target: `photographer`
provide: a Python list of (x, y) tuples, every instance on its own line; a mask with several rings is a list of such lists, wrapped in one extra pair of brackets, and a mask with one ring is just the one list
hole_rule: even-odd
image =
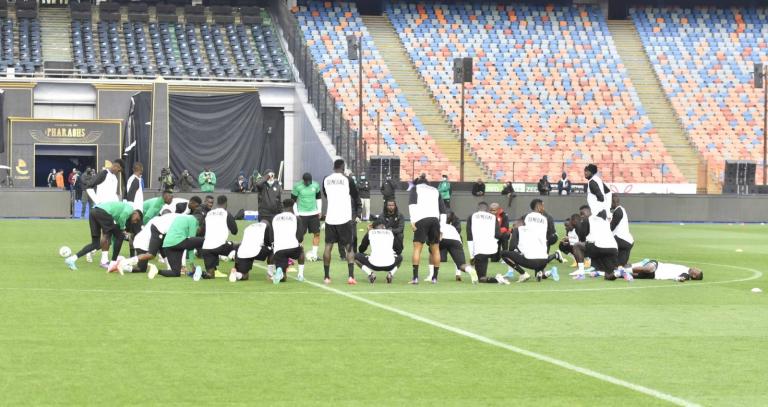
[(198, 176), (198, 183), (200, 187), (201, 192), (213, 192), (217, 181), (215, 173), (210, 170), (209, 168), (205, 168)]
[(271, 222), (273, 217), (282, 212), (282, 204), (281, 200), (282, 188), (281, 184), (276, 180), (274, 171), (268, 169), (265, 176), (258, 178), (254, 184), (255, 190), (258, 194), (258, 203), (259, 219)]
[(162, 168), (160, 176), (158, 180), (159, 180), (161, 186), (161, 190), (166, 191), (173, 191), (175, 185), (175, 181), (170, 169), (171, 168)]

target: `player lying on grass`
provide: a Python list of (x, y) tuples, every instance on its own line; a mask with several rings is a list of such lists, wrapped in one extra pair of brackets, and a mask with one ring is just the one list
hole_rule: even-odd
[(487, 277), (487, 271), (490, 258), (497, 252), (498, 246), (498, 239), (501, 235), (500, 228), (495, 215), (490, 213), (488, 204), (485, 202), (480, 202), (477, 207), (477, 211), (468, 218), (467, 225), (467, 236), (469, 249), (477, 275), (479, 283), (488, 283), (509, 284), (508, 280), (500, 274), (496, 274), (495, 277)]
[(72, 270), (77, 270), (76, 260), (96, 249), (101, 249), (103, 254), (108, 253), (110, 243), (114, 239), (113, 253), (110, 264), (103, 261), (101, 266), (108, 269), (113, 268), (117, 264), (117, 260), (126, 231), (130, 233), (138, 230), (142, 222), (142, 212), (134, 209), (132, 203), (126, 202), (106, 202), (97, 205), (90, 211), (89, 222), (91, 242), (83, 247), (79, 252), (66, 258), (64, 263)]
[(461, 240), (460, 231), (460, 221), (453, 211), (447, 210), (448, 213), (444, 223), (440, 223), (441, 238), (439, 246), (441, 254), (441, 260), (449, 255), (454, 262), (456, 269), (456, 280), (461, 282), (461, 271), (465, 272), (469, 274), (473, 284), (478, 283), (478, 278), (476, 270), (471, 265), (467, 263), (464, 253), (464, 248)]
[(519, 273), (518, 283), (522, 283), (530, 279), (530, 275), (525, 269), (534, 270), (538, 282), (547, 277), (552, 276), (555, 281), (559, 281), (559, 276), (557, 268), (553, 267), (545, 272), (546, 265), (553, 260), (564, 261), (559, 250), (553, 254), (548, 254), (547, 233), (549, 220), (544, 215), (543, 202), (539, 199), (533, 199), (530, 204), (532, 211), (521, 221), (516, 221), (510, 241), (510, 250), (502, 252), (502, 260), (511, 268), (505, 277), (509, 278), (514, 276), (514, 270)]
[(376, 277), (376, 272), (387, 272), (386, 280), (389, 285), (402, 261), (402, 256), (395, 254), (395, 237), (391, 230), (386, 229), (385, 221), (380, 218), (376, 218), (371, 224), (369, 229), (364, 238), (364, 241), (370, 242), (371, 254), (367, 256), (362, 250), (355, 254), (355, 262), (363, 271), (368, 277), (371, 284), (375, 283)]
[(304, 269), (305, 257), (302, 244), (303, 232), (301, 225), (301, 219), (296, 216), (293, 212), (294, 201), (291, 199), (283, 200), (283, 212), (275, 216), (272, 220), (272, 228), (274, 239), (272, 261), (275, 266), (275, 271), (272, 277), (273, 284), (278, 284), (286, 281), (287, 277), (286, 273), (289, 263), (289, 259), (296, 259), (298, 262), (298, 273), (297, 278), (300, 282), (304, 280)]
[(252, 224), (245, 228), (241, 243), (235, 247), (235, 267), (231, 269), (229, 276), (229, 281), (232, 282), (248, 280), (254, 261), (263, 261), (267, 262), (271, 259), (273, 239), (271, 226), (266, 220), (262, 220)]
[(219, 260), (219, 256), (228, 256), (234, 249), (232, 242), (228, 240), (229, 234), (236, 235), (238, 232), (238, 227), (234, 218), (227, 210), (227, 196), (221, 195), (216, 198), (216, 208), (209, 210), (205, 216), (204, 227), (204, 240), (200, 254), (203, 260), (205, 266), (204, 279), (213, 279), (218, 271)]
[(700, 269), (671, 263), (662, 263), (655, 260), (644, 260), (644, 261), (632, 264), (632, 274), (635, 279), (674, 280), (680, 282), (684, 282), (690, 280), (703, 280), (703, 273)]

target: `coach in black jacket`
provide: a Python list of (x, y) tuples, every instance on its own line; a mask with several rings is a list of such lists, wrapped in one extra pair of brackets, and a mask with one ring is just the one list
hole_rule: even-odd
[(281, 198), (282, 192), (282, 186), (275, 178), (274, 170), (268, 169), (265, 175), (259, 178), (254, 184), (255, 190), (258, 194), (258, 203), (259, 219), (271, 222), (274, 216), (278, 215), (283, 211)]

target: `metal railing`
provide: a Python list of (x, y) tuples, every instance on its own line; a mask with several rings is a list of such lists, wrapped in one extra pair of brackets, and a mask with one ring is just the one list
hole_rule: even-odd
[[(557, 182), (561, 177), (561, 172), (566, 172), (571, 182), (584, 182), (583, 172), (585, 165), (594, 164), (598, 167), (602, 179), (608, 182), (636, 182), (640, 180), (644, 183), (671, 183), (686, 182), (681, 180), (681, 174), (670, 174), (673, 167), (666, 163), (649, 163), (639, 164), (620, 162), (571, 162), (555, 161), (537, 162), (508, 160), (510, 161), (482, 161), (483, 166), (490, 171), (485, 175), (484, 180), (504, 182), (508, 181), (517, 182), (537, 182), (543, 175), (547, 175), (550, 182)], [(424, 160), (412, 160), (401, 163), (401, 176), (411, 179), (423, 173), (430, 175), (431, 180), (446, 172), (452, 180), (458, 180), (458, 173), (453, 174), (443, 169), (452, 166), (458, 170), (458, 161)], [(465, 181), (470, 182), (476, 181), (470, 177), (465, 177)]]
[(357, 152), (358, 131), (352, 128), (350, 122), (346, 117), (344, 109), (337, 106), (312, 56), (311, 51), (296, 18), (287, 8), (283, 2), (274, 2), (272, 11), (287, 43), (288, 49), (293, 58), (293, 64), (298, 72), (298, 77), (304, 84), (307, 90), (308, 101), (315, 109), (322, 129), (328, 136), (336, 149), (337, 154), (347, 161), (348, 168), (358, 168), (358, 155), (361, 159), (360, 164), (364, 169), (365, 157), (365, 147), (361, 152)]

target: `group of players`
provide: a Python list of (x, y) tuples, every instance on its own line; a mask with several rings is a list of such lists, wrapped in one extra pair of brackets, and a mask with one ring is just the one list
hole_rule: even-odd
[[(65, 263), (70, 269), (77, 270), (76, 261), (98, 249), (102, 250), (101, 264), (110, 272), (146, 272), (150, 280), (157, 276), (178, 277), (187, 274), (195, 280), (226, 277), (232, 282), (247, 280), (256, 260), (265, 262), (268, 277), (276, 284), (286, 281), (289, 263), (297, 262), (297, 280), (304, 280), (304, 260), (317, 261), (322, 215), (322, 196), (326, 197), (324, 265), (324, 283), (331, 284), (330, 271), (333, 246), (337, 244), (348, 268), (347, 284), (356, 285), (355, 266), (360, 267), (372, 284), (378, 273), (385, 273), (387, 283), (391, 283), (402, 262), (404, 220), (394, 201), (386, 201), (383, 215), (373, 218), (358, 249), (356, 228), (361, 202), (355, 183), (345, 171), (344, 160), (335, 160), (332, 173), (319, 184), (307, 173), (293, 189), (291, 199), (283, 200), (281, 213), (264, 216), (244, 229), (242, 242), (236, 244), (228, 239), (239, 232), (234, 218), (227, 210), (226, 196), (188, 199), (174, 198), (171, 192), (164, 192), (161, 197), (144, 200), (141, 190), (141, 164), (134, 166), (134, 173), (128, 181), (126, 198), (120, 201), (117, 194), (117, 177), (122, 170), (123, 162), (115, 159), (111, 167), (102, 171), (90, 189), (98, 202), (90, 212), (89, 220), (91, 241), (78, 252), (66, 258)], [(540, 199), (531, 200), (531, 212), (516, 221), (509, 230), (503, 229), (487, 203), (481, 201), (466, 221), (467, 243), (471, 261), (466, 261), (458, 217), (447, 208), (436, 188), (428, 185), (425, 175), (417, 178), (410, 192), (408, 210), (413, 231), (412, 276), (408, 284), (419, 284), (419, 265), (423, 248), (427, 247), (429, 262), (428, 282), (437, 283), (441, 260), (449, 255), (454, 262), (457, 281), (466, 272), (473, 283), (509, 284), (516, 274), (518, 283), (532, 279), (530, 270), (538, 281), (549, 278), (560, 280), (557, 268), (544, 269), (554, 260), (564, 262), (562, 251), (572, 255), (579, 266), (572, 277), (603, 276), (606, 280), (644, 278), (684, 280), (704, 278), (700, 270), (646, 260), (635, 264), (628, 263), (633, 243), (626, 211), (596, 174), (597, 168), (591, 164), (584, 169), (588, 181), (587, 204), (565, 222), (567, 234), (552, 255), (549, 247), (557, 242), (553, 220), (546, 212)], [(496, 256), (509, 266), (506, 274), (488, 275), (489, 262)], [(227, 275), (218, 271), (220, 261), (227, 258), (234, 260), (234, 266)], [(312, 249), (306, 256), (302, 243), (307, 232), (313, 235)], [(118, 256), (125, 239), (130, 241), (130, 258)], [(168, 267), (162, 271), (149, 262), (155, 258)], [(203, 267), (193, 265), (196, 254), (203, 259)], [(586, 258), (591, 259), (591, 268), (584, 268)], [(509, 243), (500, 247), (500, 238)], [(111, 245), (111, 261), (107, 254)]]

